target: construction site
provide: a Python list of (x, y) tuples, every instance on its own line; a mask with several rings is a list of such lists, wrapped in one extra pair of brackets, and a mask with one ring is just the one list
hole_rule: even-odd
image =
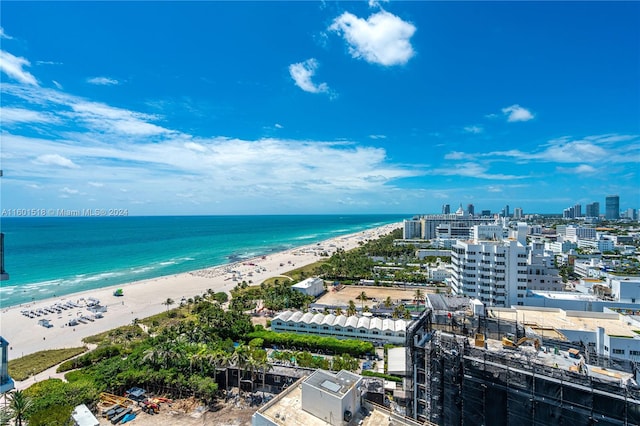
[(637, 366), (634, 362), (599, 356), (589, 347), (576, 342), (537, 336), (523, 324), (479, 316), (457, 315), (428, 309), (407, 329), (407, 365), (410, 371), (405, 386), (408, 392), (406, 415), (422, 422), (428, 421), (440, 425), (611, 425), (640, 425), (640, 391)]

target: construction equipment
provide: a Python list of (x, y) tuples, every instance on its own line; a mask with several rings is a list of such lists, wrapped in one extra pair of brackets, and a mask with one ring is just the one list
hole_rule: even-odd
[(502, 342), (503, 348), (508, 349), (515, 349), (519, 348), (523, 344), (527, 342), (532, 342), (532, 343), (536, 350), (540, 350), (540, 340), (536, 338), (528, 337), (525, 336), (521, 338), (516, 342), (509, 337), (503, 337)]
[(128, 407), (136, 404), (136, 402), (129, 398), (125, 397), (104, 392), (100, 393), (100, 399), (103, 403), (107, 404), (118, 405)]
[(159, 413), (160, 409), (159, 404), (155, 403), (148, 399), (146, 399), (142, 401), (141, 400), (140, 404), (142, 408), (142, 411), (149, 414), (155, 414)]

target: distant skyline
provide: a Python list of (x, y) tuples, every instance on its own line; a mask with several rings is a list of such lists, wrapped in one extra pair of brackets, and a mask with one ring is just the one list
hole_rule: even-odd
[(1, 196), (2, 209), (127, 209), (130, 215), (440, 213), (443, 204), (500, 212), (507, 205), (531, 213), (560, 213), (569, 206), (599, 202), (602, 210), (607, 195), (618, 194), (621, 210), (640, 207), (640, 2), (404, 2), (371, 0), (342, 2), (30, 2), (4, 1), (0, 18)]

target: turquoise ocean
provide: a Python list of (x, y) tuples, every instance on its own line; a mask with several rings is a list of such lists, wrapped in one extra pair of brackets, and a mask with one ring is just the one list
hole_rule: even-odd
[(331, 238), (401, 221), (409, 215), (284, 215), (280, 216), (225, 216), (123, 217), (3, 218), (1, 223), (2, 231), (5, 235), (5, 270), (11, 275), (9, 280), (0, 282), (0, 308), (66, 295), (72, 293), (216, 266), (314, 243)]

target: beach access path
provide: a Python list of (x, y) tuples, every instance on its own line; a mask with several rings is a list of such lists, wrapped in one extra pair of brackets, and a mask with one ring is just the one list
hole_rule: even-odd
[[(395, 223), (268, 255), (225, 265), (77, 293), (4, 309), (0, 313), (0, 335), (9, 342), (8, 360), (14, 359), (43, 350), (83, 346), (83, 338), (107, 331), (159, 313), (169, 308), (164, 303), (170, 298), (178, 305), (182, 300), (206, 293), (210, 289), (215, 292), (230, 292), (239, 282), (246, 281), (256, 285), (271, 277), (282, 275), (290, 270), (320, 261), (323, 251), (331, 255), (339, 248), (350, 250), (367, 241), (376, 239), (400, 227), (402, 223)], [(68, 325), (70, 320), (92, 315), (85, 307), (70, 309), (40, 317), (30, 318), (20, 312), (41, 309), (60, 303), (71, 302), (80, 305), (91, 298), (99, 300), (101, 305), (108, 307), (103, 317), (73, 326)], [(38, 320), (47, 318), (53, 326), (48, 328), (38, 324)], [(123, 289), (123, 296), (114, 296), (114, 291), (119, 288)]]

